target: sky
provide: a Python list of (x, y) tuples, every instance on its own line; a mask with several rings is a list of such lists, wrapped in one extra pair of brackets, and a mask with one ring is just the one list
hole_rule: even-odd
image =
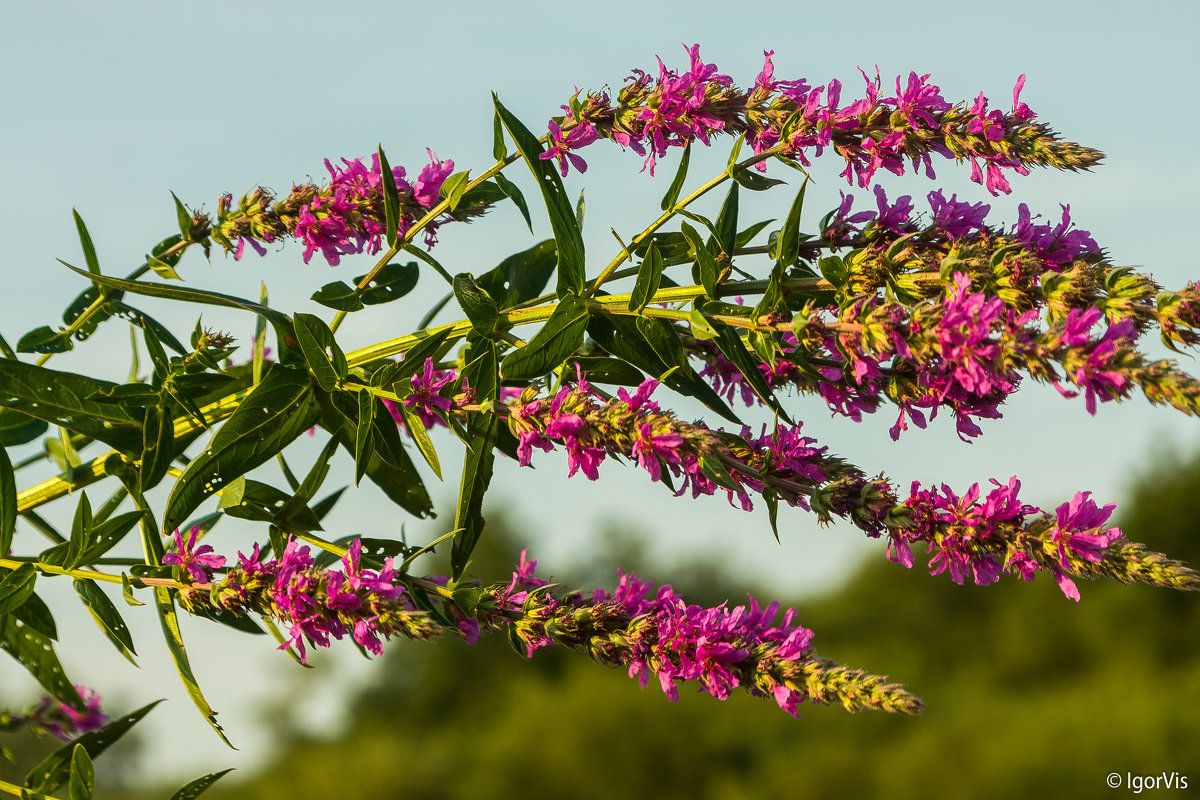
[[(742, 86), (750, 85), (772, 49), (778, 77), (806, 77), (812, 85), (837, 77), (851, 93), (861, 86), (858, 68), (892, 76), (928, 72), (951, 103), (984, 94), (1006, 109), (1018, 75), (1028, 75), (1022, 99), (1065, 137), (1104, 150), (1107, 162), (1089, 174), (1039, 172), (1013, 181), (1013, 195), (994, 199), (968, 180), (968, 169), (940, 163), (937, 182), (911, 176), (881, 180), (890, 196), (941, 189), (993, 204), (993, 216), (1013, 220), (1020, 202), (1055, 220), (1063, 203), (1119, 264), (1139, 264), (1170, 289), (1198, 277), (1191, 237), (1197, 212), (1194, 131), (1200, 130), (1193, 34), (1200, 29), (1200, 5), (1190, 2), (1119, 4), (1102, 14), (1094, 2), (1007, 2), (969, 10), (962, 2), (733, 5), (700, 0), (686, 5), (608, 2), (601, 7), (523, 2), (434, 4), (285, 2), (178, 4), (141, 2), (0, 4), (0, 68), (3, 72), (0, 162), (8, 189), (0, 194), (0, 331), (10, 343), (38, 325), (55, 324), (63, 306), (84, 285), (53, 260), (82, 261), (70, 209), (86, 220), (105, 271), (124, 274), (175, 227), (171, 191), (190, 206), (213, 212), (220, 194), (325, 177), (323, 159), (366, 157), (382, 143), (392, 164), (419, 171), (428, 148), (464, 169), (491, 165), (491, 91), (535, 131), (578, 89), (618, 88), (633, 67), (682, 66), (691, 43)], [(1119, 502), (1131, 477), (1166, 450), (1198, 445), (1195, 421), (1137, 399), (1103, 406), (1094, 418), (1047, 386), (1030, 383), (976, 443), (964, 446), (944, 418), (893, 443), (885, 410), (860, 425), (832, 418), (819, 400), (791, 397), (786, 403), (808, 433), (872, 474), (884, 471), (899, 483), (947, 481), (956, 487), (1019, 475), (1030, 501), (1051, 507), (1083, 489)], [(608, 464), (602, 481), (566, 480), (565, 460), (546, 457), (534, 473), (499, 464), (491, 493), (522, 526), (547, 570), (605, 552), (597, 540), (617, 530), (642, 539), (665, 566), (675, 557), (716, 552), (736, 571), (792, 596), (831, 587), (861, 557), (881, 557), (881, 547), (844, 528), (818, 529), (802, 511), (781, 514), (781, 543), (775, 543), (763, 513), (744, 514), (716, 499), (674, 500), (639, 472)], [(299, 680), (289, 660), (266, 644), (193, 623), (186, 628), (198, 674), (241, 751), (226, 751), (191, 708), (148, 621), (127, 614), (144, 655), (140, 672), (116, 657), (66, 595), (50, 598), (72, 636), (60, 649), (70, 671), (132, 707), (163, 695), (171, 700), (147, 721), (187, 745), (151, 750), (172, 775), (251, 765), (266, 745), (256, 733), (252, 698), (299, 703), (316, 726), (335, 723), (338, 695), (325, 687), (366, 678), (371, 666), (345, 648)], [(571, 195), (586, 189), (589, 275), (614, 254), (609, 227), (631, 236), (654, 217), (677, 156), (667, 158), (658, 180), (640, 172), (641, 158), (599, 143), (588, 150), (589, 171), (565, 180)], [(331, 268), (291, 246), (242, 260), (188, 254), (179, 269), (188, 284), (252, 298), (265, 282), (274, 307), (324, 314), (306, 298), (324, 283), (363, 274), (373, 263), (366, 255)], [(469, 227), (445, 230), (434, 253), (451, 272), (482, 272), (551, 233), (535, 209), (533, 238), (508, 205)], [(433, 522), (408, 521), (368, 490), (343, 503), (330, 520), (344, 532), (429, 539), (451, 528), (457, 473), (430, 490), (443, 513)], [(411, 301), (351, 319), (342, 329), (346, 349), (409, 332), (445, 285), (425, 274)], [(91, 343), (51, 364), (123, 381), (129, 369), (128, 330), (111, 322)], [(145, 308), (184, 336), (198, 317), (248, 338), (254, 320), (205, 308), (183, 310), (146, 301)], [(840, 198), (839, 165), (817, 161), (803, 224), (808, 231)], [(794, 188), (743, 201), (745, 219), (783, 217)], [(721, 169), (732, 141), (719, 138), (709, 154), (693, 154), (693, 182)], [(225, 553), (248, 548), (254, 530), (223, 524), (210, 541)], [(16, 664), (0, 662), (0, 702), (24, 683)], [(440, 438), (444, 465), (461, 461), (451, 438)], [(530, 180), (511, 168), (508, 173), (537, 201)], [(702, 413), (684, 402), (681, 417)]]

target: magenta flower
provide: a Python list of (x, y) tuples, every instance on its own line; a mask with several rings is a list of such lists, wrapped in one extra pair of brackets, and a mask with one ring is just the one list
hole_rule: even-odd
[(186, 543), (177, 528), (174, 532), (176, 551), (165, 553), (162, 558), (162, 564), (177, 565), (196, 583), (211, 583), (213, 571), (223, 568), (226, 563), (226, 557), (218, 555), (208, 555), (215, 550), (211, 545), (205, 545), (193, 550), (200, 531), (199, 527), (192, 527)]
[(48, 696), (43, 695), (36, 706), (26, 713), (31, 724), (46, 731), (64, 741), (70, 741), (81, 735), (98, 729), (104, 725), (109, 717), (100, 710), (101, 696), (92, 689), (76, 683), (75, 688), (84, 702), (84, 710), (77, 710)]
[(579, 173), (586, 172), (587, 165), (583, 158), (572, 152), (594, 142), (598, 137), (595, 127), (590, 123), (585, 121), (577, 123), (564, 137), (561, 127), (552, 119), (548, 123), (549, 131), (548, 135), (550, 147), (538, 157), (543, 161), (557, 158), (561, 175), (566, 178), (568, 172), (567, 159)]
[(444, 424), (445, 415), (453, 408), (453, 400), (438, 394), (442, 388), (456, 379), (456, 373), (449, 371), (435, 371), (433, 358), (427, 358), (420, 373), (411, 377), (410, 383), (414, 392), (403, 399), (403, 404), (414, 411), (427, 428), (439, 423)]

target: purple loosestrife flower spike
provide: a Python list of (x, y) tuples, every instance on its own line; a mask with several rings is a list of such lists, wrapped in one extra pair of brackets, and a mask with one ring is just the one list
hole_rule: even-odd
[(192, 527), (185, 542), (177, 528), (174, 532), (176, 551), (165, 553), (162, 558), (162, 564), (179, 565), (182, 572), (190, 577), (196, 583), (211, 583), (213, 571), (223, 568), (226, 563), (226, 558), (219, 555), (211, 555), (215, 549), (207, 544), (195, 549), (195, 545), (199, 532), (199, 527)]

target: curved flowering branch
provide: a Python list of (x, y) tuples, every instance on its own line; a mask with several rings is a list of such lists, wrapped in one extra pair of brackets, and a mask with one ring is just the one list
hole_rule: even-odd
[[(698, 44), (688, 48), (689, 64), (687, 71), (668, 69), (659, 59), (657, 76), (635, 69), (613, 103), (607, 92), (576, 93), (564, 107), (565, 117), (550, 122), (554, 152), (565, 175), (567, 155), (578, 170), (586, 167), (574, 152), (599, 138), (609, 139), (642, 155), (650, 172), (671, 147), (681, 147), (697, 139), (706, 145), (718, 133), (742, 134), (757, 154), (782, 144), (781, 154), (809, 166), (808, 151), (819, 157), (828, 148), (846, 161), (843, 177), (865, 188), (880, 168), (899, 175), (905, 172), (905, 159), (934, 178), (931, 155), (971, 162), (971, 178), (994, 194), (1010, 192), (1007, 169), (1025, 175), (1033, 165), (1075, 170), (1093, 167), (1104, 157), (1099, 151), (1061, 140), (1019, 98), (1026, 76), (1017, 78), (1010, 112), (992, 109), (982, 93), (971, 103), (949, 104), (927, 75), (910, 74), (905, 85), (896, 77), (894, 96), (884, 96), (880, 76), (865, 76), (865, 96), (841, 107), (841, 82), (810, 86), (806, 80), (776, 80), (771, 51), (766, 51), (764, 65), (750, 92), (737, 89), (731, 78), (701, 59)], [(575, 141), (560, 132), (584, 130)]]

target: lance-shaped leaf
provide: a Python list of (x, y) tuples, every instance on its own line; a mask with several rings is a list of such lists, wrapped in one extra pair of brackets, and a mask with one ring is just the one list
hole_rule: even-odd
[(645, 375), (631, 364), (616, 358), (587, 356), (569, 358), (563, 365), (571, 376), (579, 369), (590, 383), (604, 383), (625, 386), (639, 386), (645, 379)]
[[(21, 664), (54, 699), (79, 711), (85, 710), (85, 704), (73, 684), (66, 676), (49, 638), (10, 615), (0, 620), (0, 648), (6, 651)], [(37, 596), (31, 594), (30, 599)]]
[(808, 180), (806, 178), (797, 193), (777, 239), (776, 263), (786, 268), (795, 263), (798, 257), (801, 238), (800, 223)]
[(88, 271), (94, 275), (100, 275), (100, 267), (94, 245), (86, 226), (78, 212), (72, 208), (72, 212)]
[(307, 372), (275, 362), (257, 387), (251, 391), (217, 432), (206, 450), (190, 462), (172, 490), (164, 513), (163, 530), (168, 532), (179, 526), (202, 502), (232, 480), (243, 475), (274, 456), (314, 423), (317, 413)]
[(452, 286), (455, 297), (476, 332), (485, 337), (490, 337), (494, 334), (499, 315), (499, 309), (495, 300), (476, 281), (473, 276), (467, 273), (460, 273), (454, 277)]
[(700, 282), (704, 287), (706, 296), (715, 299), (717, 281), (720, 274), (720, 268), (715, 259), (705, 245), (699, 233), (684, 221), (681, 225), (682, 233), (687, 240), (695, 257)]
[(385, 218), (385, 235), (389, 247), (394, 245), (396, 241), (400, 214), (398, 189), (393, 171), (388, 162), (381, 144), (377, 147), (377, 153), (381, 174), (381, 184), (384, 202)]
[(0, 445), (0, 555), (7, 554), (13, 539), (17, 509), (17, 496), (14, 470), (4, 446)]
[(531, 234), (533, 233), (531, 218), (527, 203), (519, 187), (503, 175), (503, 173), (497, 172), (493, 178), (496, 184), (500, 189), (516, 206), (524, 219)]
[(81, 745), (93, 759), (97, 757), (125, 734), (158, 704), (161, 700), (149, 704), (113, 720), (97, 730), (86, 733), (52, 753), (27, 774), (24, 786), (31, 791), (44, 793), (53, 792), (69, 780), (72, 758), (76, 747)]
[(103, 591), (92, 580), (76, 579), (73, 583), (76, 592), (104, 634), (123, 656), (136, 666), (134, 658), (136, 652), (129, 629), (116, 607)]
[(216, 720), (216, 714), (205, 698), (194, 676), (180, 630), (172, 596), (168, 589), (155, 586), (154, 593), (160, 622), (168, 648), (184, 686), (197, 708), (224, 743), (232, 749), (233, 746)]
[(737, 229), (739, 209), (739, 185), (735, 183), (730, 186), (729, 191), (716, 219), (716, 243), (722, 251), (733, 257), (737, 235)]
[(464, 366), (461, 372), (462, 380), (475, 389), (477, 399), (481, 402), (498, 399), (500, 382), (496, 343), (472, 333), (467, 336), (467, 346), (463, 352)]
[(787, 182), (777, 179), (767, 177), (750, 168), (735, 169), (732, 174), (732, 178), (737, 184), (746, 188), (752, 191), (765, 191), (775, 186), (783, 184)]
[(176, 454), (173, 417), (166, 409), (165, 404), (161, 403), (146, 407), (143, 428), (143, 446), (139, 476), (140, 485), (143, 493), (159, 483), (166, 474)]
[(169, 800), (194, 800), (225, 775), (232, 771), (232, 767), (218, 772), (210, 773), (189, 782), (172, 794)]
[(36, 572), (32, 564), (25, 563), (12, 570), (0, 570), (0, 617), (4, 616), (23, 605), (32, 593), (36, 582)]
[(426, 462), (434, 472), (438, 479), (442, 480), (440, 464), (436, 451), (422, 419), (405, 405), (401, 404), (399, 406), (406, 428)]
[[(90, 277), (103, 286), (145, 296), (246, 310), (266, 318), (275, 328), (282, 338), (291, 333), (291, 323), (285, 314), (255, 302), (225, 294), (186, 287), (124, 280), (110, 276), (97, 275)], [(89, 277), (89, 273), (67, 264), (63, 265), (84, 277)]]
[(499, 421), (496, 415), (489, 413), (472, 414), (468, 426), (468, 441), (455, 519), (456, 532), (451, 553), (452, 580), (456, 581), (461, 578), (486, 523), (482, 514), (482, 502), (492, 477), (494, 458), (494, 444)]
[(51, 565), (70, 568), (83, 564), (93, 563), (104, 555), (126, 536), (133, 527), (144, 515), (145, 511), (131, 511), (117, 516), (92, 526), (90, 533), (83, 543), (83, 549), (72, 554), (72, 542), (64, 542), (48, 549), (39, 556), (39, 560)]
[(750, 353), (734, 329), (723, 325), (719, 330), (715, 342), (723, 355), (736, 366), (755, 393), (772, 411), (791, 424), (790, 418), (780, 404), (759, 369), (757, 361)]
[(321, 388), (326, 391), (333, 391), (339, 381), (346, 378), (349, 370), (345, 356), (330, 330), (321, 319), (312, 314), (298, 313), (294, 315), (295, 334), (305, 360)]
[(69, 800), (91, 800), (95, 790), (95, 772), (91, 758), (83, 744), (75, 743), (69, 767)]
[(662, 199), (660, 207), (664, 212), (671, 209), (676, 203), (685, 181), (690, 161), (690, 150), (691, 140), (685, 146), (675, 175), (666, 193)]
[(687, 356), (682, 343), (674, 326), (666, 320), (657, 318), (638, 318), (636, 324), (639, 331), (657, 355), (669, 369), (673, 367), (682, 368), (688, 368)]
[[(399, 299), (411, 292), (419, 280), (419, 269), (415, 262), (408, 262), (404, 264), (394, 263), (388, 264), (375, 275), (369, 285), (358, 295), (363, 305), (379, 305)], [(367, 276), (363, 275), (355, 279), (356, 286)]]
[(440, 196), (448, 202), (450, 211), (455, 211), (470, 180), (469, 170), (452, 173), (443, 182), (439, 191)]
[(343, 281), (335, 281), (326, 284), (319, 290), (311, 295), (310, 299), (326, 307), (340, 311), (353, 312), (361, 309), (365, 306), (354, 289)]
[(51, 611), (42, 599), (35, 593), (30, 593), (24, 603), (13, 610), (12, 615), (31, 629), (51, 641), (57, 641), (57, 628)]
[(136, 416), (118, 405), (86, 399), (91, 395), (112, 389), (115, 384), (7, 359), (0, 370), (0, 405), (66, 428), (72, 431), (102, 442), (122, 452), (135, 457), (140, 454), (142, 447), (141, 415)]
[(581, 346), (590, 316), (587, 301), (575, 295), (567, 295), (559, 304), (545, 324), (524, 347), (509, 354), (502, 362), (501, 371), (506, 380), (526, 380), (545, 375), (571, 355)]
[(73, 520), (66, 558), (67, 568), (73, 569), (81, 563), (79, 559), (92, 541), (92, 511), (90, 503), (85, 492), (81, 492)]
[(14, 447), (34, 441), (45, 434), (49, 425), (44, 421), (8, 408), (0, 408), (0, 447)]
[(629, 303), (629, 309), (641, 313), (658, 290), (660, 285), (664, 266), (662, 255), (652, 240), (637, 273), (637, 276)]
[(400, 362), (389, 369), (386, 383), (393, 385), (400, 381), (406, 381), (423, 369), (426, 360), (430, 358), (437, 359), (440, 351), (450, 334), (450, 329), (446, 328), (428, 335), (404, 353), (404, 357)]
[(542, 241), (530, 248), (507, 257), (497, 266), (478, 277), (476, 281), (496, 302), (502, 308), (508, 308), (541, 295), (554, 270), (557, 258), (555, 241), (550, 239)]
[(513, 115), (503, 105), (493, 92), (493, 102), (498, 115), (536, 179), (543, 196), (557, 248), (558, 260), (558, 272), (557, 291), (560, 296), (581, 293), (584, 283), (584, 245), (575, 214), (557, 171), (550, 160), (539, 159), (543, 149), (537, 138)]
[(374, 431), (375, 398), (369, 393), (361, 390), (357, 395), (357, 419), (355, 437), (355, 484), (357, 485), (365, 473), (369, 461), (375, 450)]

